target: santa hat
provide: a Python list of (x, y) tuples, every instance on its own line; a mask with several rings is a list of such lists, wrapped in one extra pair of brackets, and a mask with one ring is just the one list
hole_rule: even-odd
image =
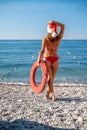
[(48, 33), (52, 33), (52, 37), (56, 37), (58, 35), (57, 32), (57, 25), (54, 23), (49, 23), (47, 27), (47, 31)]

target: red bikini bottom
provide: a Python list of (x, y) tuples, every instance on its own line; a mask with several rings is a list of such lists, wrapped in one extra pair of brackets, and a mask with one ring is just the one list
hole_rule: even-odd
[(48, 56), (50, 57), (46, 57), (43, 59), (47, 60), (52, 64), (57, 61), (58, 61), (59, 57), (54, 57)]

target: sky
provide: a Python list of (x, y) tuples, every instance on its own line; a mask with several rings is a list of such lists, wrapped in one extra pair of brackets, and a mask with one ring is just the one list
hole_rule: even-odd
[(87, 0), (45, 0), (0, 0), (0, 38), (1, 40), (13, 39), (42, 39), (46, 34), (47, 36), (47, 25), (50, 20), (54, 20), (64, 24), (65, 26), (65, 30), (64, 34), (63, 39), (87, 39)]

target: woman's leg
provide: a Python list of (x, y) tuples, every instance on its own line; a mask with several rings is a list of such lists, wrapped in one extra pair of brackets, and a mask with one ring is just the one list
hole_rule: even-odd
[(48, 99), (51, 92), (52, 96), (52, 99), (55, 100), (54, 88), (53, 85), (54, 79), (58, 69), (58, 61), (54, 63), (51, 65), (50, 62), (47, 61), (48, 71), (48, 84), (46, 98)]
[[(58, 70), (59, 65), (58, 67), (58, 61), (56, 61), (56, 62), (52, 64), (52, 71), (53, 81), (54, 83), (54, 79)], [(52, 99), (55, 100), (56, 100), (54, 92), (54, 91), (53, 89), (52, 95)]]
[(48, 85), (47, 89), (46, 98), (48, 99), (51, 92), (52, 90), (53, 92), (52, 88), (53, 90), (53, 79), (52, 72), (51, 63), (49, 61), (45, 61), (47, 62), (48, 70)]

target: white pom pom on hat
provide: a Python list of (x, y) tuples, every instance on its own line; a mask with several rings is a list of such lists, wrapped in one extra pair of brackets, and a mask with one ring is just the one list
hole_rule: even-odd
[(58, 35), (57, 32), (57, 25), (55, 23), (49, 22), (47, 27), (47, 31), (48, 33), (52, 33), (52, 37), (56, 37)]
[(52, 33), (52, 37), (56, 37), (58, 34), (54, 32)]

